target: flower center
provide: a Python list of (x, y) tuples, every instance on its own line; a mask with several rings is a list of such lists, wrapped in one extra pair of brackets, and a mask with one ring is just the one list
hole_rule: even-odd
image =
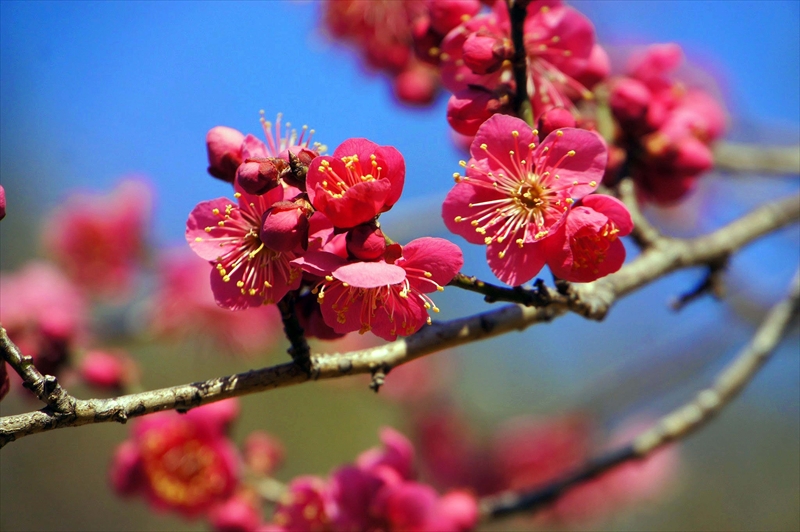
[(546, 188), (539, 184), (536, 176), (530, 176), (528, 182), (520, 184), (516, 192), (513, 196), (516, 204), (529, 211), (537, 211), (546, 207), (547, 201), (544, 197), (546, 194)]

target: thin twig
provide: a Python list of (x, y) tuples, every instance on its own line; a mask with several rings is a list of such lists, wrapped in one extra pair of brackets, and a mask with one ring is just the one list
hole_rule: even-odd
[[(359, 373), (375, 373), (379, 368), (384, 372), (425, 355), (525, 328), (536, 323), (546, 322), (571, 311), (595, 320), (602, 320), (616, 300), (677, 269), (711, 264), (767, 233), (798, 221), (800, 217), (800, 198), (793, 197), (765, 205), (709, 235), (687, 240), (671, 239), (668, 244), (646, 250), (616, 273), (591, 283), (571, 286), (569, 297), (558, 299), (546, 306), (538, 308), (510, 305), (487, 312), (424, 327), (416, 334), (379, 347), (346, 353), (312, 355), (310, 359), (310, 375), (293, 362), (209, 380), (109, 399), (74, 400), (73, 406), (64, 413), (49, 407), (35, 412), (0, 418), (0, 446), (24, 436), (60, 428), (110, 421), (124, 422), (129, 418), (169, 409), (185, 409), (228, 398), (319, 379), (336, 378)], [(17, 349), (9, 341), (3, 340), (4, 351)]]
[(287, 294), (287, 296), (280, 300), (277, 305), (280, 312), (285, 334), (290, 343), (290, 347), (288, 351), (294, 362), (306, 372), (310, 372), (310, 349), (302, 327), (297, 317), (294, 298), (291, 294)]
[(752, 379), (774, 351), (800, 309), (800, 270), (793, 277), (789, 295), (772, 308), (750, 342), (739, 354), (718, 376), (712, 385), (698, 393), (694, 399), (663, 417), (649, 429), (641, 433), (630, 443), (588, 462), (565, 476), (545, 486), (526, 491), (508, 492), (483, 499), (480, 506), (485, 520), (536, 509), (551, 502), (574, 486), (596, 477), (623, 463), (636, 459), (641, 460), (665, 444), (685, 437), (705, 425), (741, 391)]
[(717, 169), (733, 172), (781, 174), (779, 175), (800, 175), (800, 145), (780, 147), (772, 147), (726, 142), (719, 142), (714, 147), (714, 161)]
[(533, 120), (533, 114), (530, 99), (527, 88), (528, 72), (527, 56), (524, 45), (524, 26), (529, 0), (506, 0), (506, 5), (508, 9), (511, 23), (511, 35), (514, 48), (514, 54), (512, 61), (513, 71), (516, 88), (514, 99), (514, 108), (518, 116), (524, 120), (530, 127), (535, 127)]
[(631, 215), (634, 227), (630, 235), (639, 247), (643, 249), (654, 246), (664, 238), (660, 233), (647, 219), (641, 211), (635, 188), (635, 184), (631, 178), (626, 178), (621, 180), (617, 187), (619, 198), (626, 206)]

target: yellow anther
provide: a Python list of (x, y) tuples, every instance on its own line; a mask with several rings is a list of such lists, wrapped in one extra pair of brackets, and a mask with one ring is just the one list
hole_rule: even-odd
[(576, 155), (576, 154), (575, 150), (571, 150), (567, 152), (567, 156), (572, 157)]
[(464, 219), (460, 216), (456, 216), (454, 219), (454, 222), (458, 223), (462, 221)]
[(441, 286), (437, 286), (437, 291), (444, 291), (444, 287)]
[(467, 165), (466, 161), (462, 160), (460, 160), (459, 163), (460, 166), (464, 167), (468, 166)]
[(209, 226), (204, 228), (205, 232), (210, 233), (212, 229), (213, 228)]
[(565, 201), (567, 204), (572, 205), (574, 202), (575, 201), (571, 198), (567, 198)]
[(573, 181), (572, 185), (575, 186), (576, 186), (580, 183), (577, 181)]
[(240, 280), (236, 284), (236, 286), (240, 288), (244, 287), (244, 282)]
[(558, 137), (562, 137), (564, 133), (563, 132), (562, 130), (558, 130), (556, 133), (556, 134)]
[(195, 240), (195, 242), (201, 242), (203, 239), (200, 237), (196, 237)]
[(220, 214), (220, 210), (218, 208), (214, 208), (212, 211), (212, 212), (214, 215), (218, 215)]
[(224, 282), (230, 282), (230, 277), (227, 275), (223, 275), (222, 278)]
[(480, 146), (481, 149), (486, 150), (488, 149), (488, 147), (486, 143), (482, 143)]
[(593, 180), (592, 181), (591, 180), (589, 184), (591, 187), (595, 187), (597, 186), (597, 182)]
[(423, 274), (426, 278), (430, 278), (432, 277), (432, 273), (427, 271), (426, 270)]
[(328, 160), (322, 160), (320, 164), (325, 167), (328, 167), (330, 164)]
[(501, 251), (498, 253), (498, 257), (501, 259), (503, 259), (505, 256), (505, 251)]
[(256, 295), (257, 292), (256, 289), (252, 288), (250, 288), (249, 291), (248, 290), (250, 296)]
[(220, 227), (224, 227), (224, 220), (220, 221), (219, 221), (217, 225)]
[(519, 136), (519, 132), (515, 130), (514, 129), (511, 133), (514, 138), (517, 138)]
[(265, 281), (264, 284), (265, 287), (268, 288), (272, 288), (272, 285), (267, 281)]
[(243, 195), (239, 192), (235, 192), (234, 195), (235, 198), (238, 199)]
[(330, 275), (326, 275), (328, 276), (325, 276), (326, 281), (331, 282), (333, 282), (334, 278)]
[(439, 313), (440, 311), (440, 309), (438, 307), (434, 306), (433, 308), (433, 312), (435, 313)]
[(488, 245), (492, 243), (493, 239), (492, 237), (485, 237), (484, 240), (485, 245)]

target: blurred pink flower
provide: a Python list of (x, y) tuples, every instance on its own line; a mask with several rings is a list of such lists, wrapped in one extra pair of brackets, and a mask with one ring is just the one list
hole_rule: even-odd
[(94, 294), (113, 299), (125, 296), (130, 289), (136, 270), (145, 254), (145, 238), (151, 215), (153, 194), (149, 184), (140, 179), (122, 180), (114, 190), (106, 194), (79, 194), (68, 197), (64, 204), (53, 211), (45, 224), (42, 238), (45, 249), (75, 282)]
[(136, 422), (130, 438), (118, 447), (111, 465), (110, 476), (112, 486), (119, 495), (143, 494), (153, 509), (176, 511), (189, 519), (206, 513), (216, 504), (226, 501), (233, 493), (239, 482), (240, 457), (235, 447), (225, 434), (229, 425), (239, 410), (234, 399), (189, 410), (185, 415), (170, 411), (150, 415)]
[(124, 390), (125, 386), (137, 381), (139, 376), (139, 370), (135, 361), (125, 352), (118, 350), (111, 351), (94, 349), (85, 353), (79, 365), (79, 371), (82, 378), (85, 382), (93, 386), (120, 392)]
[(45, 374), (54, 374), (65, 361), (74, 344), (85, 339), (89, 317), (87, 304), (81, 291), (58, 269), (45, 262), (29, 262), (18, 273), (0, 273), (0, 320), (12, 341), (16, 343), (24, 355), (32, 356), (37, 369)]
[(269, 351), (282, 332), (280, 316), (275, 306), (262, 306), (234, 313), (220, 307), (215, 301), (209, 280), (209, 263), (182, 248), (163, 253), (159, 259), (159, 271), (160, 278), (158, 289), (150, 301), (150, 324), (156, 334), (186, 338), (200, 337), (213, 339), (216, 345), (233, 354), (252, 355)]

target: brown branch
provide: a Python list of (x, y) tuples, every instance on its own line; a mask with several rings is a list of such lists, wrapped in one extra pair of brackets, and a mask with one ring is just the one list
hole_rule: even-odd
[[(800, 199), (793, 197), (760, 207), (736, 221), (708, 235), (688, 240), (668, 239), (667, 243), (647, 250), (616, 273), (592, 283), (570, 286), (568, 294), (540, 308), (511, 305), (469, 317), (436, 323), (407, 338), (374, 348), (341, 354), (312, 355), (310, 359), (310, 375), (293, 362), (210, 380), (109, 399), (69, 400), (74, 401), (69, 409), (58, 411), (51, 407), (34, 412), (0, 418), (0, 446), (24, 436), (60, 428), (110, 421), (124, 422), (129, 418), (169, 409), (186, 409), (228, 398), (319, 379), (335, 378), (353, 374), (387, 372), (397, 366), (431, 353), (525, 328), (533, 324), (549, 321), (571, 310), (590, 319), (601, 320), (617, 299), (677, 269), (711, 264), (765, 234), (800, 220)], [(3, 341), (2, 348), (15, 350), (10, 342)]]
[(524, 26), (529, 0), (505, 0), (511, 24), (511, 35), (514, 48), (514, 55), (512, 59), (513, 71), (516, 88), (513, 107), (519, 117), (532, 127), (536, 127), (533, 123), (533, 113), (527, 88), (528, 80), (528, 62), (524, 44)]
[(672, 441), (681, 439), (705, 425), (747, 385), (771, 355), (783, 337), (792, 320), (800, 310), (800, 270), (794, 276), (788, 297), (774, 306), (766, 317), (750, 342), (739, 354), (718, 376), (713, 385), (699, 392), (694, 399), (663, 417), (649, 429), (641, 433), (628, 444), (590, 461), (561, 478), (545, 486), (526, 491), (507, 492), (480, 500), (481, 514), (485, 520), (537, 509), (554, 500), (573, 487), (606, 472), (623, 463), (636, 459), (643, 459), (660, 447)]
[(294, 362), (306, 372), (310, 372), (310, 349), (302, 327), (297, 316), (295, 306), (295, 299), (293, 293), (289, 293), (284, 298), (279, 301), (277, 305), (280, 312), (285, 334), (290, 343), (290, 347), (288, 351)]
[(73, 399), (59, 384), (56, 377), (42, 374), (35, 368), (32, 357), (22, 355), (17, 346), (10, 341), (4, 328), (0, 324), (0, 350), (2, 350), (2, 357), (16, 372), (22, 379), (24, 387), (30, 390), (51, 409), (56, 412), (69, 412), (74, 408)]
[(733, 172), (752, 172), (788, 175), (800, 175), (800, 146), (772, 147), (725, 142), (719, 142), (714, 147), (714, 155), (715, 165), (717, 169)]

